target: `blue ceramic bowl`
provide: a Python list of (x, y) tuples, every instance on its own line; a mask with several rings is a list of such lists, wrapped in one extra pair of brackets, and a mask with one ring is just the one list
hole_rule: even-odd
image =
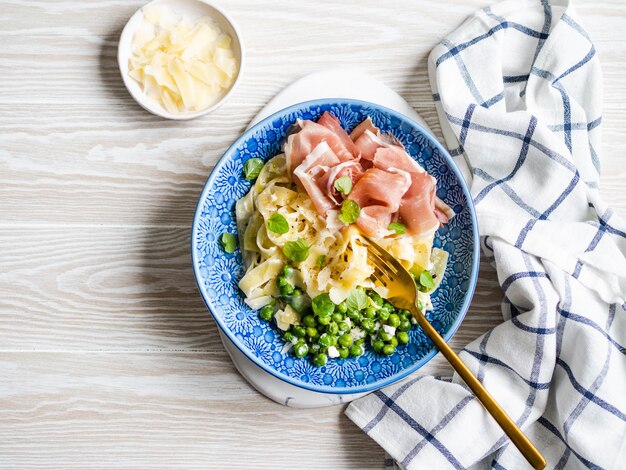
[(368, 116), (383, 131), (390, 131), (404, 144), (407, 150), (438, 182), (437, 195), (453, 208), (456, 216), (436, 233), (435, 246), (445, 249), (450, 255), (444, 279), (432, 298), (434, 309), (426, 316), (447, 341), (454, 335), (468, 308), (476, 283), (479, 258), (479, 243), (476, 219), (469, 192), (458, 169), (445, 149), (419, 125), (395, 111), (367, 102), (342, 99), (324, 99), (297, 104), (282, 110), (263, 120), (247, 131), (225, 152), (208, 179), (198, 201), (192, 228), (191, 246), (193, 266), (199, 290), (210, 312), (227, 337), (254, 363), (269, 373), (295, 386), (322, 393), (352, 394), (374, 390), (398, 381), (427, 363), (437, 352), (433, 345), (417, 326), (410, 331), (410, 342), (391, 356), (378, 355), (368, 346), (363, 356), (342, 360), (330, 360), (325, 367), (314, 367), (308, 359), (298, 359), (288, 353), (281, 353), (284, 344), (280, 332), (274, 324), (262, 321), (244, 302), (244, 297), (237, 285), (245, 270), (239, 249), (233, 254), (224, 254), (217, 239), (224, 232), (236, 233), (235, 202), (247, 193), (252, 183), (242, 178), (242, 166), (247, 159), (257, 157), (266, 161), (281, 151), (281, 145), (288, 130), (297, 118), (316, 120), (327, 110), (339, 118), (344, 128), (350, 130)]

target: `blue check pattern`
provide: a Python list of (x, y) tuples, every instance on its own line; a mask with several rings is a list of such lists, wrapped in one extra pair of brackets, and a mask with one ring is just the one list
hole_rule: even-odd
[[(429, 63), (430, 80), (446, 143), (470, 186), (478, 217), (483, 255), (496, 267), (503, 294), (503, 323), (463, 348), (462, 358), (546, 457), (549, 468), (626, 468), (626, 225), (602, 200), (598, 191), (600, 170), (601, 74), (595, 47), (567, 1), (506, 1), (479, 11), (432, 50)], [(458, 377), (450, 379), (415, 377), (355, 401), (345, 410), (348, 416), (387, 451), (386, 468), (485, 468), (508, 469), (529, 468), (527, 463)]]

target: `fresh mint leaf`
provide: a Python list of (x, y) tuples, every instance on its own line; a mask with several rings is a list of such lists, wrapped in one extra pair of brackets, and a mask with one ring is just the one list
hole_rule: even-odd
[(229, 254), (232, 254), (235, 250), (237, 246), (237, 239), (233, 233), (226, 232), (221, 235), (220, 239), (220, 243), (224, 251)]
[(296, 241), (292, 241), (286, 242), (283, 248), (283, 252), (286, 257), (291, 260), (296, 262), (300, 262), (305, 261), (309, 254), (309, 244), (304, 240), (299, 237)]
[(357, 221), (360, 215), (360, 206), (356, 201), (349, 199), (343, 201), (340, 212), (339, 219), (342, 223), (351, 224)]
[(352, 290), (348, 297), (346, 301), (346, 305), (348, 309), (355, 310), (363, 310), (369, 305), (368, 298), (363, 288), (357, 288)]
[(387, 229), (394, 232), (398, 235), (402, 235), (406, 233), (406, 226), (401, 223), (397, 222), (391, 222), (387, 228)]
[(267, 228), (271, 231), (278, 234), (286, 234), (289, 230), (289, 224), (286, 218), (280, 214), (274, 213), (269, 219), (267, 223)]
[(352, 189), (352, 181), (350, 177), (346, 176), (343, 176), (335, 180), (334, 184), (334, 188), (345, 196), (349, 195)]
[(256, 179), (259, 175), (264, 165), (263, 159), (258, 158), (251, 158), (246, 161), (243, 166), (243, 174), (246, 180), (252, 180)]
[(420, 274), (419, 281), (420, 285), (426, 290), (429, 290), (434, 288), (435, 287), (435, 283), (430, 272), (429, 272), (425, 270)]
[(330, 298), (328, 293), (323, 293), (313, 298), (312, 302), (312, 306), (313, 312), (317, 315), (321, 317), (327, 317), (334, 312), (335, 305)]

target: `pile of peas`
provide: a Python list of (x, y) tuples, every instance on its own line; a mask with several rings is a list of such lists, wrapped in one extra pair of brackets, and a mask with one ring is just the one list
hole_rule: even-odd
[[(292, 353), (299, 358), (310, 356), (314, 365), (323, 367), (329, 359), (329, 349), (341, 359), (363, 355), (365, 345), (369, 342), (376, 353), (392, 356), (397, 348), (408, 343), (409, 339), (408, 332), (416, 321), (408, 310), (397, 309), (373, 290), (365, 290), (360, 302), (344, 301), (335, 305), (326, 294), (321, 294), (312, 300), (303, 292), (293, 284), (292, 279), (294, 268), (287, 264), (283, 268), (276, 281), (281, 296), (261, 309), (259, 315), (262, 320), (270, 321), (279, 307), (288, 304), (301, 314), (301, 324), (292, 325), (284, 334), (284, 340), (293, 344)], [(354, 308), (358, 302), (361, 308)]]

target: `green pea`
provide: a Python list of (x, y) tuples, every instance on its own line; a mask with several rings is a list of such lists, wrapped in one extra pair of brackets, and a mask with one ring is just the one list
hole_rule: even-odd
[(299, 358), (303, 358), (304, 357), (308, 354), (309, 350), (309, 348), (307, 344), (303, 342), (299, 342), (294, 345), (293, 349), (294, 351), (294, 355)]
[(294, 292), (294, 288), (291, 284), (287, 283), (284, 284), (279, 286), (279, 290), (281, 295), (285, 296), (289, 296), (290, 295)]
[(381, 296), (377, 292), (373, 290), (369, 290), (367, 293), (368, 297), (378, 306), (382, 306), (383, 304), (383, 300)]
[(332, 321), (338, 324), (344, 320), (344, 315), (343, 315), (340, 313), (333, 313), (331, 317)]
[(292, 276), (294, 272), (294, 268), (289, 264), (285, 264), (282, 269), (281, 272), (282, 276), (286, 277), (287, 278)]
[(384, 346), (382, 351), (385, 355), (389, 356), (394, 354), (396, 349), (393, 345), (389, 344), (388, 344)]
[(299, 288), (295, 288), (291, 296), (290, 304), (297, 312), (302, 312), (308, 307), (308, 303), (307, 298)]
[(336, 309), (338, 313), (345, 314), (348, 310), (348, 308), (345, 301), (343, 301), (337, 305)]
[(338, 323), (332, 322), (326, 327), (327, 334), (328, 333), (332, 335), (336, 335), (338, 333), (339, 329)]
[(306, 335), (306, 330), (303, 326), (297, 325), (293, 327), (293, 334), (298, 338), (304, 338)]
[(326, 364), (328, 360), (328, 356), (324, 353), (319, 353), (314, 356), (313, 360), (313, 364), (318, 367), (323, 367), (321, 366), (327, 365)]
[(269, 305), (265, 305), (261, 310), (259, 314), (260, 318), (266, 321), (269, 321), (274, 315), (274, 308)]
[(332, 335), (330, 336), (331, 346), (336, 346), (338, 342), (338, 336), (334, 335)]
[(350, 355), (355, 357), (358, 356), (362, 355), (364, 352), (362, 346), (358, 345), (354, 345), (349, 348)]
[(339, 357), (343, 359), (347, 358), (349, 355), (349, 349), (347, 348), (340, 348), (338, 349), (339, 355)]
[(291, 341), (294, 337), (293, 333), (288, 331), (284, 333), (283, 338), (285, 342), (291, 342)]
[(409, 341), (409, 336), (407, 332), (402, 331), (397, 334), (397, 336), (398, 342), (402, 344), (407, 344)]
[(389, 341), (394, 335), (391, 334), (383, 330), (379, 333), (380, 339), (382, 339), (384, 341)]
[(390, 315), (388, 319), (388, 325), (389, 325), (395, 328), (399, 326), (400, 324), (400, 317), (396, 314), (394, 313)]
[(326, 333), (325, 333), (321, 335), (318, 342), (319, 345), (324, 348), (328, 348), (331, 344), (330, 336)]
[(344, 331), (344, 332), (350, 330), (350, 327), (348, 323), (346, 322), (342, 322), (338, 324), (339, 330)]
[(319, 317), (317, 318), (317, 322), (321, 325), (325, 326), (331, 323), (331, 316), (329, 315), (327, 316)]
[(305, 315), (302, 320), (303, 324), (307, 327), (315, 327), (317, 324), (317, 322), (314, 316), (312, 315)]
[(361, 327), (367, 332), (371, 332), (374, 330), (375, 326), (375, 324), (374, 320), (370, 319), (364, 319), (361, 324)]
[(316, 328), (314, 327), (307, 327), (306, 330), (306, 335), (312, 338), (318, 335), (318, 332)]
[(378, 353), (381, 353), (385, 345), (385, 343), (381, 340), (376, 340), (375, 342), (374, 340), (373, 347), (374, 351)]
[(376, 314), (376, 309), (372, 308), (374, 307), (369, 307), (364, 310), (363, 315), (366, 318), (372, 319), (375, 318)]
[(349, 347), (353, 344), (353, 340), (350, 334), (346, 333), (339, 337), (338, 342), (341, 346), (345, 347)]
[(412, 315), (410, 311), (405, 309), (401, 309), (400, 312), (401, 317), (405, 318), (406, 319), (410, 318)]
[(353, 320), (355, 320), (361, 316), (361, 314), (356, 310), (352, 310), (352, 309), (347, 311), (347, 317)]
[(390, 313), (394, 311), (395, 309), (395, 308), (392, 304), (385, 300), (383, 303), (383, 307), (387, 309)]
[(398, 341), (397, 337), (393, 336), (389, 341), (389, 344), (393, 345), (395, 347), (399, 346), (398, 345)]
[(409, 319), (402, 319), (398, 328), (399, 331), (404, 332), (409, 331), (411, 328), (411, 323)]
[(362, 338), (360, 339), (355, 341), (354, 344), (361, 346), (364, 344), (365, 340), (366, 339)]
[(389, 317), (390, 315), (389, 310), (385, 309), (386, 308), (382, 308), (377, 311), (377, 317), (382, 321), (386, 321)]

